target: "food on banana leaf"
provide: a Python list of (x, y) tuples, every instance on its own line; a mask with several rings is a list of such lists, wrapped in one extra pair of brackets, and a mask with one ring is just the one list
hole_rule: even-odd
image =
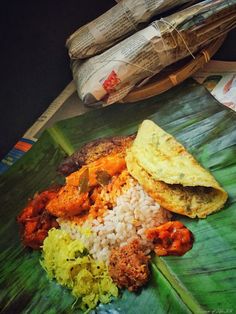
[(227, 199), (227, 194), (211, 174), (200, 165), (186, 149), (169, 134), (159, 127), (153, 122), (149, 120), (145, 120), (140, 127), (137, 135), (132, 145), (127, 154), (126, 159), (127, 167), (130, 174), (135, 178), (148, 194), (152, 196), (161, 206), (173, 212), (188, 216), (192, 218), (196, 217), (203, 218), (212, 213), (221, 209), (224, 205)]
[[(100, 140), (87, 144), (74, 154), (70, 160), (68, 169), (68, 159), (60, 168), (64, 174), (68, 174), (63, 186), (51, 192), (47, 191), (41, 193), (33, 202), (41, 205), (35, 207), (30, 203), (19, 216), (18, 220), (21, 225), (25, 222), (27, 238), (35, 237), (39, 230), (43, 229), (43, 235), (33, 248), (38, 248), (43, 244), (43, 258), (41, 263), (51, 279), (55, 279), (61, 284), (72, 290), (72, 294), (79, 300), (78, 306), (85, 311), (95, 308), (99, 302), (106, 303), (118, 295), (117, 287), (136, 291), (148, 282), (150, 275), (148, 264), (151, 257), (151, 251), (161, 256), (166, 255), (183, 255), (193, 247), (193, 235), (181, 222), (171, 221), (172, 217), (171, 210), (191, 217), (204, 215), (209, 208), (209, 203), (219, 209), (226, 202), (227, 195), (210, 174), (200, 166), (181, 144), (150, 121), (144, 121), (136, 136), (120, 137)], [(41, 229), (41, 215), (50, 217), (52, 223), (47, 225), (46, 231), (43, 224)], [(31, 227), (31, 218), (39, 214), (39, 225)], [(31, 245), (30, 241), (25, 241), (25, 245)], [(71, 173), (72, 168), (77, 170)]]

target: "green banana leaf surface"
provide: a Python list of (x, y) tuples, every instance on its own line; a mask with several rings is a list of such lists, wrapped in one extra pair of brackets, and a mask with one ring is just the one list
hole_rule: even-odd
[(193, 248), (182, 257), (153, 257), (151, 265), (151, 279), (148, 285), (137, 293), (122, 291), (119, 298), (106, 305), (99, 305), (93, 313), (202, 313), (232, 313), (236, 312), (236, 177), (236, 113), (220, 104), (201, 86), (190, 79), (170, 91), (145, 101), (129, 104), (118, 104), (92, 111), (80, 116), (59, 122), (43, 133), (38, 141), (28, 153), (0, 177), (0, 197), (1, 201), (0, 232), (0, 310), (5, 313), (81, 313), (74, 304), (74, 299), (68, 290), (49, 280), (45, 272), (39, 264), (40, 252), (33, 252), (23, 247), (20, 242), (16, 217), (36, 191), (40, 191), (55, 183), (62, 183), (64, 179), (57, 173), (57, 167), (63, 159), (84, 144), (96, 138), (134, 133), (143, 119), (151, 119), (168, 132), (175, 136), (204, 167), (209, 169), (230, 196), (224, 209), (203, 219), (193, 219), (177, 216), (194, 234), (195, 240)]

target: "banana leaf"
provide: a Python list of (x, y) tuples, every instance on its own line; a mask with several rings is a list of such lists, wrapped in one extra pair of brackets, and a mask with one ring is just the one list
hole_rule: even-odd
[(42, 190), (55, 183), (63, 182), (63, 178), (58, 175), (56, 168), (63, 158), (86, 143), (96, 138), (114, 135), (130, 134), (136, 131), (139, 124), (146, 118), (153, 120), (168, 132), (174, 135), (200, 162), (203, 166), (209, 169), (229, 194), (229, 199), (224, 209), (201, 220), (178, 217), (194, 234), (195, 240), (192, 250), (181, 257), (153, 257), (151, 265), (152, 276), (149, 284), (138, 293), (122, 292), (119, 298), (106, 305), (99, 305), (93, 313), (236, 313), (235, 295), (236, 291), (236, 136), (236, 113), (218, 103), (207, 91), (192, 80), (188, 80), (170, 91), (148, 100), (131, 104), (118, 104), (92, 111), (80, 116), (59, 122), (43, 133), (39, 140), (28, 153), (0, 177), (1, 220), (0, 239), (0, 287), (0, 310), (4, 313), (75, 313), (79, 312), (69, 291), (61, 287), (54, 281), (49, 281), (44, 271), (39, 265), (40, 252), (33, 252), (26, 249), (20, 244), (16, 217), (31, 196), (36, 192)]

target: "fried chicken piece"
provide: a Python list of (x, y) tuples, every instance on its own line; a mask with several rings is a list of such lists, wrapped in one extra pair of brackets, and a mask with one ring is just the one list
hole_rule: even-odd
[(136, 291), (142, 286), (146, 284), (149, 278), (150, 272), (148, 267), (148, 263), (151, 257), (144, 254), (144, 248), (138, 239), (136, 239), (124, 246), (117, 249), (113, 249), (111, 252), (109, 262), (109, 273), (114, 282), (121, 288), (127, 288), (131, 291)]
[(190, 230), (185, 227), (181, 222), (177, 221), (170, 221), (157, 227), (151, 228), (146, 230), (146, 236), (148, 240), (152, 240), (155, 246), (154, 250), (157, 255), (161, 256), (172, 255), (176, 255), (180, 256), (184, 254), (192, 248), (194, 239), (193, 235)]
[(17, 222), (19, 223), (20, 229), (21, 238), (24, 245), (30, 247), (34, 249), (39, 249), (42, 245), (44, 240), (47, 236), (49, 230), (54, 227), (58, 229), (58, 224), (55, 217), (48, 213), (45, 208), (49, 201), (53, 199), (57, 196), (58, 188), (44, 191), (39, 194), (36, 194), (33, 199), (29, 201), (27, 205), (17, 217)]
[(47, 211), (53, 215), (57, 217), (67, 217), (77, 215), (89, 210), (90, 206), (89, 198), (88, 196), (88, 192), (82, 193), (80, 193), (79, 188), (71, 185), (64, 185), (60, 190), (57, 196), (49, 202), (46, 206)]
[(123, 154), (119, 153), (116, 154), (112, 154), (102, 157), (99, 159), (92, 162), (85, 166), (84, 166), (79, 170), (74, 172), (68, 176), (67, 176), (66, 180), (66, 184), (69, 185), (75, 186), (79, 187), (81, 180), (81, 174), (82, 176), (87, 168), (88, 172), (87, 176), (89, 187), (91, 187), (95, 186), (99, 184), (98, 179), (99, 176), (101, 179), (101, 174), (102, 172), (107, 174), (110, 178), (115, 175), (121, 173), (126, 167), (126, 163)]
[(111, 179), (113, 175), (121, 173), (125, 169), (126, 165), (124, 156), (120, 153), (115, 155), (109, 155), (101, 158), (83, 167), (79, 170), (69, 175), (66, 179), (66, 185), (62, 187), (58, 194), (56, 198), (55, 198), (47, 204), (46, 209), (52, 214), (58, 217), (66, 217), (78, 215), (82, 214), (90, 209), (91, 201), (90, 203), (89, 195), (92, 191), (94, 187), (104, 184), (104, 185), (108, 184)]
[(62, 174), (66, 176), (77, 170), (83, 166), (95, 161), (110, 154), (114, 154), (118, 153), (123, 152), (125, 153), (126, 149), (131, 145), (136, 135), (131, 135), (129, 136), (121, 136), (106, 138), (98, 139), (90, 142), (81, 147), (80, 149), (62, 162), (58, 168), (58, 171)]

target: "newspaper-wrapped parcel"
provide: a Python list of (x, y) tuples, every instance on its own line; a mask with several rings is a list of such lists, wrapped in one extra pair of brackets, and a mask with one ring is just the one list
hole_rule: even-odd
[(73, 59), (83, 59), (97, 54), (121, 40), (130, 35), (138, 30), (140, 24), (147, 22), (154, 16), (164, 12), (172, 8), (193, 1), (191, 0), (123, 0), (93, 21), (83, 26), (73, 33), (67, 40), (66, 45), (68, 48), (70, 57)]
[(159, 73), (162, 69), (171, 64), (190, 55), (194, 58), (194, 53), (199, 49), (230, 30), (236, 26), (236, 0), (207, 0), (162, 19), (156, 21), (144, 29), (127, 38), (98, 56), (95, 56), (83, 62), (75, 60), (72, 64), (73, 75), (79, 96), (85, 104), (90, 105), (97, 103), (102, 100), (105, 104), (110, 104), (120, 100), (136, 85)]

